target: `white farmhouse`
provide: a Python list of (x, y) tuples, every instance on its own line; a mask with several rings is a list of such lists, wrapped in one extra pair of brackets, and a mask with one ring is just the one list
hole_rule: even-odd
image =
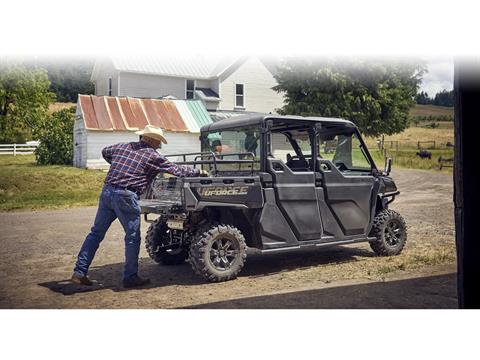
[(240, 111), (274, 113), (283, 106), (283, 96), (272, 89), (277, 83), (269, 68), (258, 57), (248, 56), (212, 60), (202, 56), (178, 56), (157, 58), (149, 57), (116, 57), (98, 60), (94, 67), (91, 79), (95, 86), (95, 95), (102, 96), (111, 96), (155, 99), (169, 96), (179, 99), (200, 99), (209, 111), (221, 110), (226, 111)]

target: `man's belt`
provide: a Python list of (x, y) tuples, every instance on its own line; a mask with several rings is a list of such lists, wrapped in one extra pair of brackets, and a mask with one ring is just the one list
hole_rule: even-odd
[(107, 183), (106, 185), (110, 186), (116, 189), (123, 190), (127, 190), (133, 192), (139, 196), (140, 196), (141, 192), (136, 189), (130, 186), (124, 186), (114, 185)]

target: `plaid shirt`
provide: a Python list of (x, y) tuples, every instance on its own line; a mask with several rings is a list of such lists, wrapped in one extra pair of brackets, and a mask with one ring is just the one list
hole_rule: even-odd
[(105, 180), (105, 184), (109, 184), (115, 186), (124, 187), (141, 194), (158, 173), (166, 172), (179, 177), (199, 176), (200, 171), (189, 167), (177, 165), (168, 160), (145, 142), (139, 141), (140, 142), (121, 143), (106, 147), (102, 150), (102, 154), (105, 160), (111, 164), (109, 171)]

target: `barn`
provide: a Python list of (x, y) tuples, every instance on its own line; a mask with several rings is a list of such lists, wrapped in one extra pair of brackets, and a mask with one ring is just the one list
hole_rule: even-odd
[(169, 143), (162, 146), (162, 153), (167, 154), (177, 153), (196, 152), (200, 151), (199, 132), (201, 126), (211, 123), (211, 119), (201, 100), (139, 99), (141, 98), (84, 95), (79, 95), (77, 105), (74, 129), (74, 166), (82, 168), (100, 169), (108, 167), (108, 163), (102, 157), (101, 150), (106, 146), (121, 142), (138, 141), (138, 136), (134, 132), (143, 128), (148, 124), (160, 127), (165, 131), (165, 135)]

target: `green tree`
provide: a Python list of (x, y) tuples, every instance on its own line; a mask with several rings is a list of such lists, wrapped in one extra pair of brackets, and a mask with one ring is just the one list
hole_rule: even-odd
[(423, 64), (415, 62), (381, 62), (364, 59), (358, 59), (346, 61), (337, 61), (333, 59), (303, 59), (293, 58), (285, 60), (279, 67), (275, 77), (278, 83), (274, 90), (284, 93), (286, 105), (278, 111), (283, 114), (294, 114), (308, 116), (340, 117), (353, 121), (365, 135), (376, 136), (383, 134), (391, 134), (403, 131), (409, 124), (409, 109), (415, 105), (415, 97), (425, 68)]
[(29, 68), (35, 68), (40, 67), (47, 70), (50, 83), (50, 91), (54, 92), (57, 96), (57, 101), (62, 102), (76, 102), (79, 94), (94, 94), (94, 85), (90, 82), (90, 78), (95, 60), (86, 58), (63, 58), (55, 59), (47, 57), (42, 58), (27, 59), (24, 64)]
[(416, 97), (416, 103), (418, 104), (425, 105), (432, 104), (433, 100), (433, 99), (430, 98), (427, 92), (421, 91), (423, 92), (418, 93)]
[(445, 90), (443, 90), (436, 94), (434, 99), (433, 102), (434, 105), (450, 107), (454, 107), (454, 94), (453, 90), (449, 91)]
[(73, 156), (73, 133), (75, 106), (67, 109), (63, 109), (53, 113), (34, 130), (35, 137), (41, 142), (35, 151), (36, 158), (39, 165), (68, 165), (72, 164)]
[(23, 66), (8, 62), (0, 63), (0, 142), (24, 142), (30, 137), (33, 129), (44, 120), (47, 115), (49, 105), (55, 101), (55, 95), (49, 91), (50, 84), (46, 71), (41, 69), (28, 70)]

